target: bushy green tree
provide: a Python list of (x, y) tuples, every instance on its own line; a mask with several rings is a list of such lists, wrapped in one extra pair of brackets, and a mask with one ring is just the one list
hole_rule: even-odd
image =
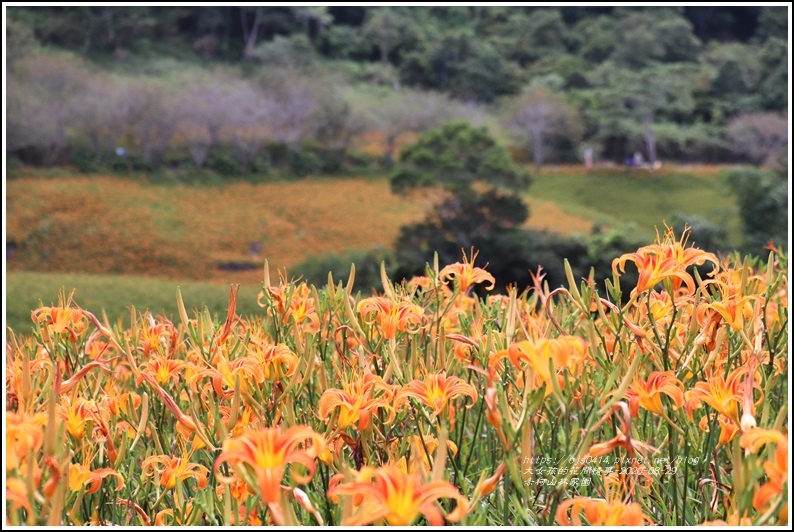
[(422, 134), (416, 142), (403, 150), (400, 156), (400, 163), (390, 177), (394, 191), (402, 192), (407, 189), (425, 186), (439, 186), (455, 194), (466, 194), (472, 192), (474, 183), (479, 182), (490, 188), (499, 188), (514, 192), (521, 192), (530, 185), (529, 175), (514, 166), (507, 150), (496, 142), (484, 127), (476, 128), (465, 122), (453, 122), (442, 127), (429, 130)]
[(389, 56), (392, 51), (399, 46), (409, 30), (409, 21), (396, 9), (385, 7), (370, 9), (367, 14), (367, 18), (361, 30), (361, 34), (364, 39), (379, 50), (381, 63), (385, 64), (389, 63)]
[(634, 69), (645, 67), (656, 61), (670, 62), (681, 61), (695, 61), (702, 42), (695, 36), (693, 25), (681, 14), (682, 8), (629, 8), (622, 11), (616, 21), (616, 29), (618, 40), (611, 57), (617, 64)]
[(518, 64), (501, 54), (495, 46), (491, 39), (476, 35), (469, 27), (461, 30), (451, 30), (425, 37), (416, 49), (406, 54), (400, 66), (401, 79), (404, 83), (447, 92), (460, 99), (489, 102), (501, 96), (518, 93), (523, 80), (523, 74)]
[(392, 188), (400, 194), (422, 187), (433, 186), (442, 188), (447, 194), (422, 223), (403, 227), (396, 248), (401, 275), (420, 273), (425, 263), (432, 260), (433, 253), (438, 252), (440, 262), (449, 263), (461, 261), (461, 249), (475, 248), (483, 250), (482, 257), (493, 265), (492, 274), (497, 275), (518, 238), (518, 229), (530, 212), (518, 194), (530, 185), (530, 176), (514, 166), (505, 148), (496, 143), (484, 128), (475, 128), (464, 122), (455, 122), (426, 132), (414, 143), (402, 152), (399, 164), (391, 175)]

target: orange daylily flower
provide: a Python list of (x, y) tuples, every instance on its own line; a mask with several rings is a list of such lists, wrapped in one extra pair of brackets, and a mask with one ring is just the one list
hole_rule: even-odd
[(286, 325), (291, 318), (299, 326), (303, 326), (307, 320), (306, 330), (313, 333), (318, 331), (320, 327), (320, 322), (315, 307), (315, 302), (308, 285), (304, 282), (297, 286), (291, 295), (289, 306), (284, 315), (283, 320)]
[(490, 283), (485, 290), (492, 290), (495, 285), (495, 278), (483, 268), (474, 267), (474, 262), (478, 253), (472, 250), (470, 258), (467, 258), (465, 251), (463, 253), (463, 262), (455, 263), (444, 267), (439, 273), (439, 278), (445, 281), (453, 278), (457, 280), (460, 293), (465, 294), (476, 284), (486, 282)]
[[(715, 285), (718, 289), (721, 295), (720, 300), (716, 300), (707, 305), (721, 316), (729, 326), (736, 330), (741, 331), (745, 322), (753, 317), (754, 313), (753, 308), (753, 303), (760, 297), (756, 295), (742, 295), (742, 288), (737, 281), (736, 283), (726, 282), (721, 279), (711, 279), (704, 281), (703, 285)], [(726, 275), (722, 278), (731, 278)]]
[(31, 314), (31, 318), (33, 322), (38, 323), (42, 322), (50, 332), (59, 335), (67, 332), (71, 341), (76, 342), (78, 337), (85, 331), (88, 326), (88, 320), (84, 313), (80, 310), (66, 306), (59, 306), (57, 307), (41, 307), (35, 310)]
[(71, 463), (69, 470), (69, 489), (72, 491), (78, 491), (87, 486), (86, 493), (91, 494), (95, 493), (100, 489), (103, 479), (109, 476), (116, 477), (117, 483), (116, 492), (120, 491), (125, 485), (123, 477), (118, 472), (111, 468), (102, 468), (91, 471), (88, 465), (77, 463)]
[[(237, 419), (234, 426), (229, 429), (229, 434), (232, 436), (238, 436), (251, 426), (258, 422), (256, 417), (252, 410), (244, 405), (241, 405), (238, 411)], [(228, 424), (231, 416), (231, 407), (220, 406), (219, 411), (221, 415), (221, 419), (224, 426), (228, 428)]]
[(134, 391), (128, 391), (117, 393), (112, 387), (108, 387), (107, 392), (107, 403), (110, 413), (115, 416), (120, 416), (120, 414), (129, 415), (128, 411), (131, 401), (132, 408), (136, 409), (140, 407), (142, 400), (141, 396)]
[(740, 440), (740, 444), (742, 448), (747, 449), (751, 454), (757, 454), (761, 447), (767, 443), (772, 443), (778, 446), (783, 445), (788, 445), (787, 435), (777, 430), (763, 429), (757, 428), (743, 434)]
[(404, 472), (394, 465), (387, 465), (376, 469), (365, 467), (355, 475), (354, 481), (340, 482), (343, 478), (341, 474), (333, 478), (327, 496), (333, 500), (340, 495), (362, 497), (354, 515), (343, 518), (342, 526), (362, 526), (384, 520), (391, 526), (406, 526), (412, 524), (420, 515), (424, 515), (430, 525), (439, 526), (444, 524), (444, 516), (434, 502), (444, 497), (454, 499), (458, 502), (455, 510), (446, 516), (446, 521), (457, 522), (468, 513), (469, 503), (451, 483), (442, 480), (426, 481), (420, 474)]
[(295, 373), (299, 359), (295, 353), (285, 344), (278, 344), (274, 345), (262, 340), (252, 338), (249, 347), (249, 358), (255, 360), (262, 368), (265, 380), (276, 380), (286, 377), (290, 377)]
[(32, 515), (33, 512), (28, 495), (28, 485), (26, 481), (20, 478), (8, 478), (6, 481), (5, 496), (7, 507), (7, 511), (19, 510), (24, 508), (28, 513), (28, 515)]
[(357, 423), (357, 430), (364, 430), (368, 427), (371, 415), (379, 409), (389, 411), (389, 418), (384, 422), (388, 424), (394, 421), (396, 413), (393, 407), (382, 397), (374, 397), (377, 390), (383, 390), (385, 386), (381, 378), (370, 373), (366, 373), (358, 379), (348, 383), (343, 383), (343, 389), (330, 389), (325, 391), (320, 399), (318, 407), (318, 417), (322, 419), (329, 419), (332, 410), (338, 410), (339, 414), (337, 422), (338, 431)]
[(142, 466), (143, 474), (148, 475), (157, 472), (160, 477), (159, 484), (169, 490), (175, 489), (177, 480), (184, 481), (190, 478), (195, 478), (198, 484), (198, 488), (202, 489), (207, 486), (209, 470), (204, 466), (200, 464), (190, 462), (187, 454), (183, 453), (182, 457), (175, 457), (167, 455), (158, 455), (152, 456), (143, 461)]
[(718, 445), (723, 445), (733, 440), (733, 439), (740, 431), (740, 427), (728, 417), (722, 414), (711, 413), (712, 417), (706, 416), (702, 417), (698, 425), (703, 432), (709, 432), (709, 422), (716, 414), (720, 430), (720, 434), (718, 442)]
[(342, 449), (346, 442), (345, 442), (344, 438), (346, 434), (342, 433), (342, 434), (330, 440), (331, 441), (326, 440), (325, 446), (322, 452), (318, 456), (318, 460), (328, 466), (332, 467), (336, 459), (340, 456)]
[(265, 290), (259, 293), (257, 301), (258, 305), (262, 307), (267, 305), (262, 301), (266, 294), (275, 305), (275, 311), (282, 316), (282, 322), (287, 325), (292, 318), (297, 326), (302, 326), (308, 320), (306, 330), (313, 333), (319, 330), (319, 319), (309, 285), (305, 282), (295, 285), (286, 281), (286, 273), (280, 273), (280, 286), (275, 287), (270, 284), (269, 277), (265, 279)]
[(559, 381), (560, 387), (564, 387), (564, 380), (561, 373), (564, 368), (568, 368), (573, 376), (577, 376), (583, 365), (587, 354), (587, 344), (580, 338), (569, 335), (552, 339), (542, 338), (536, 341), (528, 340), (516, 343), (511, 343), (507, 350), (503, 350), (493, 354), (489, 359), (489, 367), (492, 377), (501, 359), (507, 357), (516, 368), (523, 369), (522, 362), (527, 364), (535, 371), (535, 384), (539, 387), (542, 383), (546, 383), (545, 396), (549, 396), (552, 392), (551, 373), (549, 361), (553, 361), (556, 372), (555, 378)]
[[(581, 512), (584, 511), (587, 522), (593, 526), (642, 526), (653, 523), (652, 519), (643, 512), (639, 504), (633, 502), (627, 504), (618, 500), (614, 501), (585, 497), (576, 497), (562, 502), (556, 511), (556, 520), (558, 524), (565, 526), (582, 526)], [(571, 511), (570, 517), (567, 513)]]
[[(33, 391), (30, 387), (31, 381), (25, 383), (23, 367), (23, 357), (22, 348), (18, 351), (13, 350), (10, 344), (7, 343), (7, 352), (5, 376), (7, 400), (7, 404), (13, 404), (21, 400), (26, 401), (32, 401), (31, 395)], [(49, 371), (52, 367), (52, 363), (48, 354), (43, 348), (35, 349), (35, 358), (28, 358), (29, 369), (29, 373), (31, 380), (37, 375), (41, 375), (45, 374), (45, 370)]]
[(87, 400), (79, 396), (73, 399), (68, 396), (61, 396), (61, 404), (56, 405), (57, 411), (60, 417), (65, 420), (66, 430), (72, 437), (78, 440), (84, 436), (87, 422), (94, 420), (92, 412), (96, 407), (95, 401)]
[(86, 355), (93, 360), (114, 358), (112, 357), (118, 353), (116, 346), (110, 341), (102, 338), (102, 332), (98, 330), (89, 336), (85, 348)]
[(406, 332), (412, 334), (418, 332), (424, 316), (424, 312), (422, 308), (408, 301), (397, 302), (384, 297), (372, 297), (361, 300), (357, 305), (357, 309), (367, 324), (371, 325), (377, 322), (385, 339), (394, 339), (398, 331)]
[(644, 306), (640, 307), (641, 312), (649, 312), (649, 320), (652, 316), (654, 322), (660, 325), (665, 323), (672, 319), (673, 311), (677, 308), (668, 292), (655, 292), (651, 294), (648, 307)]
[(633, 417), (638, 417), (640, 407), (659, 415), (665, 415), (664, 407), (661, 400), (661, 393), (666, 394), (674, 403), (675, 408), (680, 408), (684, 403), (684, 393), (683, 386), (672, 371), (662, 372), (655, 371), (650, 374), (646, 380), (636, 378), (625, 394), (629, 402), (629, 408)]
[(148, 356), (153, 351), (158, 351), (163, 347), (167, 350), (163, 354), (167, 355), (173, 352), (176, 345), (176, 331), (172, 323), (168, 320), (160, 316), (161, 322), (157, 323), (152, 315), (146, 314), (150, 324), (141, 330), (139, 344), (143, 351), (144, 356)]
[(47, 421), (47, 415), (43, 413), (31, 415), (23, 413), (18, 414), (6, 412), (6, 429), (5, 462), (7, 471), (19, 468), (23, 461), (27, 460), (31, 449), (36, 454), (43, 444), (44, 436), (43, 427)]
[(218, 395), (227, 397), (233, 395), (237, 379), (239, 376), (241, 392), (247, 392), (252, 386), (263, 383), (265, 379), (265, 372), (262, 364), (258, 363), (255, 359), (247, 357), (242, 357), (229, 361), (224, 357), (220, 356), (216, 358), (216, 369), (207, 371), (207, 373), (212, 375), (213, 388)]
[(402, 391), (398, 392), (398, 401), (404, 397), (412, 397), (434, 409), (432, 417), (442, 413), (450, 400), (462, 396), (469, 396), (472, 400), (470, 407), (478, 400), (478, 394), (474, 387), (455, 376), (446, 377), (446, 371), (440, 373), (426, 375), (424, 380), (415, 379), (408, 383)]
[(220, 483), (216, 488), (216, 493), (219, 497), (223, 497), (223, 493), (225, 489), (230, 490), (230, 494), (237, 502), (242, 504), (251, 496), (256, 495), (256, 491), (249, 486), (243, 479), (239, 478), (235, 472), (232, 472), (232, 475), (227, 478), (232, 480), (227, 483)]
[(170, 380), (179, 378), (181, 370), (187, 366), (187, 362), (180, 360), (170, 358), (163, 354), (155, 353), (139, 366), (140, 372), (144, 372), (154, 377), (157, 382), (162, 385), (166, 385)]
[[(743, 403), (744, 395), (746, 367), (742, 366), (733, 370), (726, 379), (719, 375), (712, 376), (706, 381), (697, 382), (693, 388), (685, 393), (686, 405), (688, 415), (692, 420), (692, 411), (700, 406), (701, 401), (705, 402), (721, 414), (727, 417), (737, 425), (741, 424), (739, 413), (739, 405)], [(760, 383), (754, 378), (753, 386), (760, 390)]]
[(692, 277), (685, 269), (691, 266), (702, 265), (707, 261), (715, 265), (715, 269), (719, 268), (719, 262), (714, 254), (706, 252), (694, 247), (685, 248), (689, 230), (684, 230), (679, 241), (675, 241), (672, 229), (668, 228), (663, 240), (657, 235), (657, 240), (655, 244), (642, 247), (635, 252), (625, 254), (614, 260), (612, 264), (613, 271), (617, 274), (625, 272), (625, 265), (627, 261), (633, 262), (637, 268), (639, 273), (638, 283), (632, 294), (644, 292), (667, 279), (671, 279), (673, 288), (676, 290), (685, 283), (690, 294), (695, 291), (695, 283)]
[[(764, 444), (771, 443), (776, 445), (773, 460), (764, 462), (763, 467), (769, 481), (760, 486), (753, 498), (753, 507), (759, 512), (764, 511), (772, 500), (784, 493), (784, 484), (788, 484), (788, 436), (776, 430), (762, 429), (755, 428), (744, 433), (740, 439), (740, 445), (751, 453), (757, 453)], [(779, 515), (781, 522), (787, 522), (788, 507), (786, 503), (781, 509)]]
[(322, 437), (307, 426), (295, 426), (285, 430), (281, 427), (270, 428), (254, 431), (250, 430), (237, 437), (224, 440), (222, 451), (215, 460), (214, 469), (219, 480), (225, 483), (230, 483), (234, 477), (226, 477), (217, 473), (220, 464), (225, 462), (233, 466), (240, 464), (248, 467), (254, 473), (259, 494), (267, 504), (278, 504), (281, 499), (281, 483), (287, 464), (292, 463), (302, 464), (308, 471), (307, 475), (300, 474), (293, 466), (291, 473), (293, 480), (299, 483), (308, 483), (313, 476), (316, 466), (314, 461), (323, 449), (325, 443)]

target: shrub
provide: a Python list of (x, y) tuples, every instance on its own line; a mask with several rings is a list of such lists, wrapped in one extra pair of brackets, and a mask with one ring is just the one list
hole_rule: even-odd
[(218, 146), (208, 154), (205, 164), (206, 168), (214, 171), (223, 176), (238, 176), (243, 172), (243, 168), (239, 161), (232, 153), (230, 149), (224, 146)]
[(323, 161), (310, 148), (302, 147), (291, 154), (290, 168), (293, 174), (299, 177), (304, 177), (311, 174), (316, 174), (321, 170)]

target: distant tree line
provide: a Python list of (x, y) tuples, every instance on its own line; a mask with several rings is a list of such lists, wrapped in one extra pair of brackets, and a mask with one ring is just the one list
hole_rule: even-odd
[[(534, 163), (579, 161), (585, 145), (599, 158), (618, 162), (638, 150), (652, 163), (659, 159), (710, 162), (740, 161), (773, 164), (788, 141), (788, 15), (786, 7), (751, 6), (627, 7), (321, 7), (214, 6), (202, 7), (12, 7), (7, 10), (8, 115), (9, 155), (50, 165), (75, 155), (89, 159), (84, 146), (105, 157), (113, 144), (125, 145), (146, 164), (156, 166), (186, 153), (195, 165), (245, 171), (273, 164), (297, 168), (298, 173), (346, 165), (353, 138), (374, 130), (384, 136), (386, 164), (394, 160), (398, 137), (462, 117), (481, 124), (488, 113), (500, 116), (498, 124)], [(362, 86), (371, 97), (361, 98)]]

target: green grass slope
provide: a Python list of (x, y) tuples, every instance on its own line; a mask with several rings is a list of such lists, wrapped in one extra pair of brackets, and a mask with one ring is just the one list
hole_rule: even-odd
[[(156, 315), (161, 314), (174, 321), (179, 320), (176, 302), (176, 291), (179, 286), (189, 316), (193, 316), (192, 309), (205, 306), (221, 320), (225, 319), (230, 289), (228, 285), (199, 282), (182, 282), (135, 276), (103, 275), (86, 275), (51, 273), (7, 272), (6, 287), (5, 324), (18, 334), (29, 334), (33, 326), (30, 315), (42, 302), (44, 306), (57, 306), (59, 290), (63, 287), (68, 292), (75, 288), (74, 300), (83, 308), (101, 317), (103, 309), (112, 323), (122, 318), (125, 327), (130, 325), (130, 306), (134, 306), (137, 312), (148, 310)], [(237, 313), (243, 315), (263, 314), (264, 310), (256, 302), (261, 285), (246, 284), (240, 287), (237, 305)]]

